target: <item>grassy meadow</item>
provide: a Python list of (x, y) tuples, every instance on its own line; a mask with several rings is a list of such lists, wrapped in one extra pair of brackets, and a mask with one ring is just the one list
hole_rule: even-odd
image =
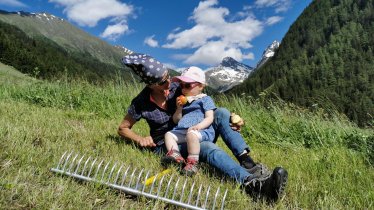
[[(141, 151), (137, 147), (118, 138), (117, 129), (131, 100), (143, 87), (138, 83), (128, 84), (118, 81), (102, 86), (94, 86), (84, 82), (67, 82), (67, 78), (51, 82), (37, 80), (21, 74), (10, 67), (0, 64), (0, 209), (179, 209), (164, 203), (139, 197), (135, 198), (92, 183), (81, 182), (74, 179), (52, 173), (49, 168), (55, 167), (64, 151), (72, 151), (147, 169), (156, 172), (160, 171), (159, 157), (147, 151)], [(221, 176), (207, 166), (203, 166), (200, 173), (194, 178), (198, 184), (204, 183), (229, 189), (224, 209), (374, 209), (374, 132), (372, 128), (361, 129), (349, 122), (345, 117), (333, 112), (327, 112), (321, 109), (307, 110), (279, 101), (265, 101), (244, 96), (229, 98), (222, 96), (215, 96), (216, 105), (226, 107), (231, 111), (240, 114), (246, 121), (242, 134), (251, 147), (254, 159), (271, 167), (282, 166), (289, 171), (289, 181), (285, 195), (278, 203), (270, 204), (263, 201), (255, 201), (244, 193), (236, 183)], [(146, 135), (149, 131), (147, 125), (143, 120), (134, 127), (136, 132)], [(230, 152), (220, 139), (218, 144)]]

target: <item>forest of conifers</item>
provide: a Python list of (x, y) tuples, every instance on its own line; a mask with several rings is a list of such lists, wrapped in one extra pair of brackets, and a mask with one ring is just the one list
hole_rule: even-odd
[(126, 71), (115, 66), (103, 63), (86, 53), (68, 52), (67, 51), (50, 40), (42, 37), (33, 39), (28, 36), (22, 31), (16, 27), (0, 21), (0, 62), (10, 65), (14, 67), (23, 73), (40, 78), (49, 79), (57, 79), (67, 75), (72, 79), (83, 79), (90, 82), (97, 83), (111, 79), (120, 75), (126, 78)]
[(244, 93), (256, 96), (260, 94), (279, 97), (285, 100), (307, 107), (316, 106), (329, 109), (334, 109), (345, 114), (360, 126), (373, 126), (374, 116), (374, 0), (324, 0), (322, 1), (313, 1), (309, 6), (289, 29), (274, 57), (263, 66), (252, 74), (245, 83), (231, 91), (231, 93), (238, 94)]

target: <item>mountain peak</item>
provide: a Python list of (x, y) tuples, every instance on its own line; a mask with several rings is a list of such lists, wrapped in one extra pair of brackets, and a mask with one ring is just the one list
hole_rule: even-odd
[(256, 67), (257, 70), (260, 66), (261, 66), (270, 58), (274, 56), (275, 52), (279, 47), (280, 43), (276, 40), (274, 40), (264, 51), (261, 59), (258, 63)]
[(234, 59), (235, 58), (230, 57), (226, 57), (221, 61), (220, 65), (226, 67), (236, 66), (239, 62)]
[(237, 61), (231, 57), (227, 57), (223, 58), (223, 60), (221, 61), (221, 65), (224, 66), (230, 64), (237, 63)]
[(207, 81), (208, 85), (219, 92), (223, 92), (228, 90), (232, 88), (232, 87), (241, 83), (246, 79), (251, 72), (252, 72), (253, 68), (237, 61), (231, 57), (225, 57), (222, 61), (219, 66), (207, 69), (206, 74)]
[(229, 57), (224, 57), (220, 64), (221, 67), (226, 67), (237, 70), (242, 71), (248, 71), (248, 72), (252, 70), (253, 68), (249, 66), (239, 62), (234, 59), (235, 58)]
[(274, 54), (275, 50), (279, 48), (280, 43), (276, 40), (275, 39), (272, 43), (272, 44), (269, 45), (265, 51), (264, 50), (263, 56), (267, 57), (271, 57), (275, 55)]

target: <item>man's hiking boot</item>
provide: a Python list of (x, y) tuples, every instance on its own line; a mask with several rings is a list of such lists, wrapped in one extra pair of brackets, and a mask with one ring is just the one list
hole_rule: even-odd
[(248, 193), (256, 199), (260, 199), (264, 198), (270, 202), (275, 202), (279, 200), (283, 195), (285, 191), (286, 183), (287, 185), (288, 174), (286, 170), (280, 167), (276, 167), (271, 174), (267, 173), (263, 175), (259, 175), (256, 171), (252, 176), (247, 177), (246, 181), (244, 183), (245, 188)]
[(247, 192), (248, 193), (252, 195), (256, 195), (262, 192), (261, 191), (261, 190), (266, 182), (266, 181), (270, 179), (271, 175), (270, 173), (262, 173), (260, 169), (262, 168), (258, 167), (256, 168), (254, 168), (252, 175), (249, 176), (245, 179), (244, 184), (243, 184)]
[(251, 174), (258, 176), (262, 175), (265, 176), (270, 176), (271, 174), (271, 173), (267, 167), (263, 164), (261, 163), (257, 163), (256, 165), (251, 168), (247, 169), (246, 167), (246, 171), (250, 173)]
[(279, 200), (284, 194), (288, 179), (288, 174), (287, 170), (281, 167), (276, 167), (273, 171), (273, 172), (270, 179), (265, 182), (264, 189), (264, 194), (266, 194), (267, 200), (271, 202), (275, 202)]
[(185, 162), (185, 159), (183, 158), (178, 150), (175, 150), (171, 149), (165, 156), (161, 157), (161, 165), (165, 167), (167, 167), (173, 164), (179, 166), (181, 169)]
[(183, 168), (182, 173), (188, 175), (188, 176), (192, 176), (196, 174), (198, 171), (198, 160), (193, 158), (187, 158), (187, 159), (186, 163), (187, 162), (185, 167)]

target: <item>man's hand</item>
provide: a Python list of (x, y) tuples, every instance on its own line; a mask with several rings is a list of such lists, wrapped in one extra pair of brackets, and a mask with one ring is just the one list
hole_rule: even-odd
[(142, 137), (138, 140), (138, 144), (142, 147), (154, 147), (157, 145), (154, 142), (152, 137), (150, 136), (146, 136), (148, 137)]
[(234, 113), (231, 113), (230, 120), (230, 127), (234, 130), (239, 132), (241, 130), (241, 126), (245, 125), (244, 124), (244, 120), (238, 115)]

